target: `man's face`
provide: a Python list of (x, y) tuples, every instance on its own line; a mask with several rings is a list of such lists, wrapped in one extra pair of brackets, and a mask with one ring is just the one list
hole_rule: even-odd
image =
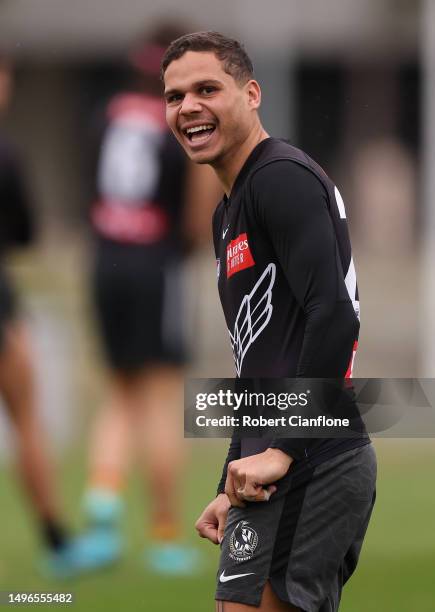
[(164, 74), (167, 123), (191, 160), (198, 163), (219, 164), (225, 157), (240, 146), (246, 139), (252, 128), (258, 103), (253, 103), (250, 91), (252, 81), (242, 84), (237, 83), (232, 76), (225, 72), (219, 59), (211, 52), (196, 52), (188, 51), (180, 58), (170, 63)]

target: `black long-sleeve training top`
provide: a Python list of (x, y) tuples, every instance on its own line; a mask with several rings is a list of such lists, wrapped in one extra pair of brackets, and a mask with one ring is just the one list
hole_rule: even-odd
[[(236, 180), (229, 198), (224, 197), (216, 209), (213, 220), (213, 236), (217, 261), (218, 287), (232, 346), (237, 376), (243, 378), (342, 378), (350, 376), (359, 333), (359, 298), (344, 205), (339, 191), (317, 163), (300, 150), (279, 139), (269, 138), (259, 143), (250, 154)], [(349, 439), (278, 439), (271, 441), (233, 438), (218, 491), (223, 492), (228, 461), (264, 451), (268, 446), (281, 449), (298, 461), (315, 458), (320, 461), (370, 441), (367, 436)]]

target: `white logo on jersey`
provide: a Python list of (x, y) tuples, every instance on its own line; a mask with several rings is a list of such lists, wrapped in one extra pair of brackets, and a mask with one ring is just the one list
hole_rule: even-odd
[(225, 230), (224, 229), (222, 235), (222, 239), (224, 239), (229, 228), (229, 224)]
[(249, 294), (245, 295), (242, 301), (235, 321), (233, 333), (229, 331), (237, 373), (240, 378), (244, 358), (249, 348), (269, 322), (272, 315), (273, 308), (272, 301), (272, 289), (275, 281), (276, 273), (276, 265), (271, 262), (267, 267)]

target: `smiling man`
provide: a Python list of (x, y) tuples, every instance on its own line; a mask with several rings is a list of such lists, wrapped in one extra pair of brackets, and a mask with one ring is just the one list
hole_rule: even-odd
[[(215, 32), (199, 32), (179, 38), (170, 45), (162, 61), (167, 122), (192, 161), (214, 167), (226, 194), (214, 213), (213, 232), (218, 268), (218, 288), (231, 340), (237, 375), (250, 378), (319, 377), (350, 377), (359, 329), (359, 300), (343, 201), (336, 187), (320, 167), (303, 152), (265, 132), (258, 115), (261, 99), (260, 85), (254, 80), (251, 61), (240, 43)], [(376, 459), (368, 436), (349, 439), (279, 439), (271, 441), (233, 438), (216, 496), (196, 524), (199, 534), (222, 547), (216, 598), (218, 611), (241, 612), (257, 607), (265, 611), (335, 612), (339, 606), (342, 586), (354, 571), (375, 499)]]

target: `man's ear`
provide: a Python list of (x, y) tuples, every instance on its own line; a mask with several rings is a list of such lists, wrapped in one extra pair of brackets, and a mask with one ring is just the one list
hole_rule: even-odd
[(248, 103), (251, 108), (255, 110), (259, 108), (261, 103), (261, 89), (259, 84), (256, 80), (252, 79), (247, 82), (246, 87), (248, 98)]

